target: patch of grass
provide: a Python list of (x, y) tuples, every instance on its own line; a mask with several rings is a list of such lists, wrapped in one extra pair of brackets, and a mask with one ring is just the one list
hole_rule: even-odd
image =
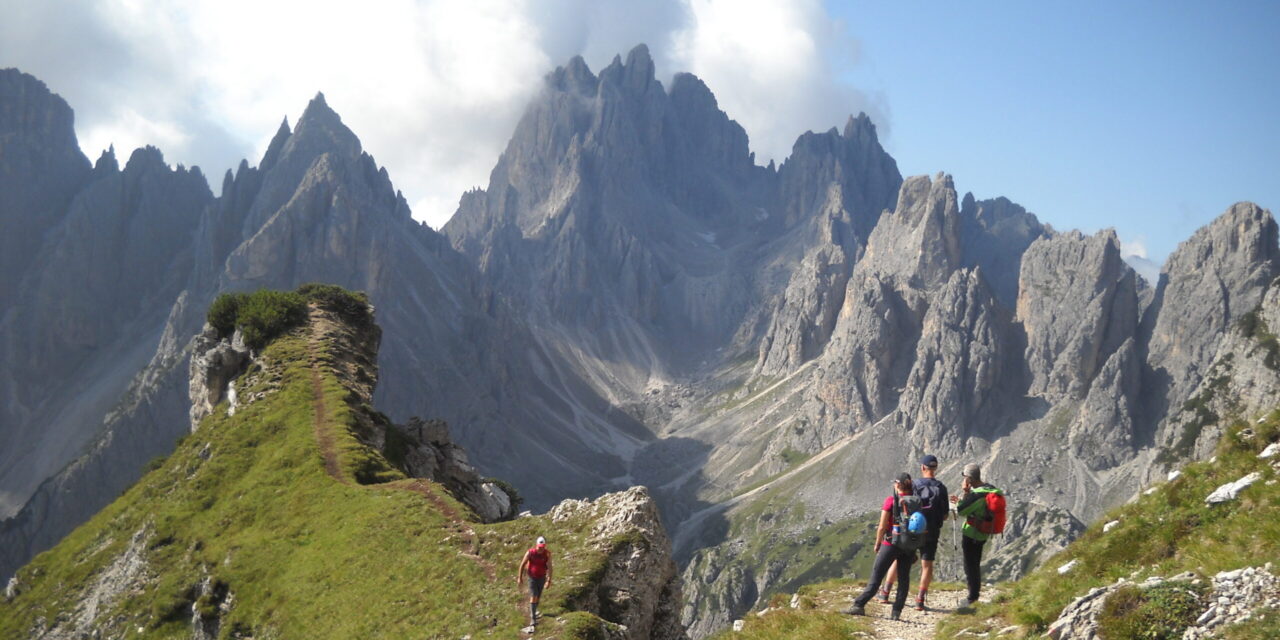
[(710, 640), (791, 640), (802, 638), (817, 640), (851, 638), (856, 633), (869, 631), (867, 623), (863, 620), (836, 612), (827, 612), (782, 610), (772, 612), (762, 617), (748, 617), (741, 633), (728, 630), (712, 635)]
[[(1190, 570), (1206, 577), (1221, 571), (1280, 562), (1280, 485), (1267, 485), (1278, 473), (1256, 455), (1271, 442), (1280, 441), (1280, 412), (1274, 412), (1258, 424), (1235, 423), (1228, 428), (1218, 443), (1215, 462), (1189, 463), (1176, 480), (1161, 485), (1150, 495), (1145, 495), (1098, 518), (1098, 524), (1116, 520), (1121, 523), (1105, 534), (1100, 526), (1093, 526), (1062, 552), (1047, 560), (1043, 566), (1010, 586), (1002, 602), (980, 607), (977, 615), (999, 619), (1004, 624), (1028, 625), (1033, 632), (1042, 632), (1069, 603), (1092, 588), (1113, 583), (1122, 577), (1139, 581), (1145, 576), (1170, 576)], [(1218, 487), (1255, 471), (1262, 473), (1263, 479), (1242, 492), (1237, 500), (1208, 506), (1203, 499)], [(941, 622), (938, 637), (951, 637), (964, 627), (965, 615)], [(1075, 569), (1061, 576), (1056, 568), (1076, 559)]]
[(782, 452), (780, 456), (788, 468), (792, 468), (804, 462), (809, 459), (812, 455), (795, 450), (790, 447), (786, 447)]
[(1184, 630), (1194, 622), (1201, 612), (1206, 588), (1179, 582), (1167, 582), (1147, 588), (1129, 585), (1120, 588), (1108, 596), (1098, 617), (1098, 636), (1104, 640), (1128, 640), (1134, 638), (1141, 638), (1153, 640), (1171, 640), (1181, 637)]
[(560, 616), (558, 622), (561, 637), (565, 640), (605, 640), (609, 637), (606, 628), (608, 623), (593, 614), (582, 612), (570, 612)]
[(1247, 621), (1214, 630), (1218, 639), (1225, 640), (1254, 640), (1258, 638), (1280, 638), (1280, 609), (1271, 609)]
[(751, 614), (743, 617), (744, 627), (740, 633), (727, 629), (710, 636), (710, 640), (777, 640), (803, 638), (815, 640), (840, 639), (870, 635), (872, 628), (867, 618), (854, 617), (839, 613), (864, 586), (846, 578), (806, 584), (796, 592), (798, 603), (797, 609), (790, 609), (791, 594), (779, 593), (770, 598), (770, 610), (762, 616)]

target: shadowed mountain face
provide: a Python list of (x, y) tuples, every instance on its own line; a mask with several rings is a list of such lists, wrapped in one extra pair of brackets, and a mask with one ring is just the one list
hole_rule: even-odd
[[(4, 206), (43, 238), (12, 295), (31, 301), (5, 311), (4, 390), (16, 402), (0, 428), (4, 455), (41, 462), (0, 477), (10, 519), (3, 524), (4, 572), (51, 543), (135, 478), (142, 465), (186, 431), (185, 357), (215, 293), (322, 280), (369, 292), (384, 330), (378, 405), (400, 421), (411, 415), (446, 418), (482, 473), (509, 479), (539, 509), (559, 499), (645, 483), (659, 502), (686, 572), (686, 620), (698, 636), (724, 624), (790, 578), (848, 573), (853, 554), (761, 559), (737, 550), (822, 536), (836, 547), (853, 545), (858, 519), (874, 509), (889, 477), (931, 452), (943, 459), (941, 479), (955, 486), (961, 466), (974, 461), (1012, 496), (1015, 543), (995, 547), (991, 564), (1008, 575), (1019, 574), (1180, 454), (1181, 407), (1201, 387), (1232, 324), (1259, 304), (1278, 271), (1276, 225), (1268, 211), (1240, 202), (1180, 246), (1155, 284), (1145, 282), (1123, 261), (1115, 233), (1057, 233), (1014, 202), (963, 195), (948, 174), (902, 178), (866, 116), (851, 117), (842, 130), (803, 134), (782, 166), (756, 166), (744, 130), (719, 109), (711, 90), (690, 74), (659, 83), (643, 45), (594, 74), (578, 57), (547, 76), (482, 191), (468, 192), (442, 234), (414, 222), (391, 182), (319, 96), (293, 129), (284, 124), (259, 164), (227, 173), (219, 199), (194, 186), (194, 171), (169, 170), (154, 151), (139, 151), (121, 172), (107, 156), (91, 171), (78, 153), (49, 151), (74, 142), (64, 104), (30, 77), (8, 71), (0, 85), (0, 123), (31, 139), (27, 160), (2, 159), (0, 180), (26, 185), (49, 214)], [(84, 244), (84, 217), (121, 238), (120, 258)], [(72, 156), (50, 187), (18, 172)], [(65, 283), (112, 268), (135, 274), (81, 289)], [(64, 435), (46, 437), (40, 410), (58, 410)], [(138, 228), (170, 239), (134, 252)], [(39, 133), (44, 122), (62, 123), (62, 133)], [(45, 117), (12, 118), (22, 110), (47, 110)]]

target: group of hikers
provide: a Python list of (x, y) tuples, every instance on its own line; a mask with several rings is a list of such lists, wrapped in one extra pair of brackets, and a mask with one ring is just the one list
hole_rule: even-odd
[[(897, 581), (896, 596), (892, 602), (891, 619), (898, 620), (906, 604), (910, 589), (910, 572), (918, 554), (921, 561), (920, 589), (914, 608), (926, 611), (926, 597), (932, 578), (942, 525), (950, 517), (952, 504), (958, 517), (965, 517), (961, 547), (968, 590), (967, 604), (971, 606), (978, 601), (981, 580), (980, 565), (985, 543), (992, 535), (1004, 532), (1005, 504), (1003, 491), (982, 480), (981, 469), (977, 464), (968, 464), (963, 469), (960, 495), (949, 495), (947, 487), (937, 478), (938, 460), (935, 455), (926, 455), (920, 461), (920, 478), (913, 479), (908, 472), (899, 473), (893, 481), (893, 490), (883, 503), (875, 537), (878, 547), (869, 581), (865, 589), (843, 613), (865, 616), (865, 606), (877, 593), (881, 602), (890, 603), (890, 590)], [(552, 571), (551, 555), (543, 537), (538, 537), (535, 546), (526, 551), (518, 567), (517, 585), (526, 585), (530, 596), (529, 611), (530, 625), (535, 626), (539, 617), (538, 604), (544, 588), (550, 586)]]
[(934, 564), (943, 523), (948, 519), (953, 504), (957, 517), (965, 517), (961, 547), (968, 591), (967, 603), (970, 607), (978, 600), (981, 582), (980, 564), (985, 542), (993, 535), (1004, 531), (1005, 503), (1002, 491), (982, 479), (980, 467), (976, 464), (965, 465), (962, 474), (961, 495), (948, 495), (947, 487), (936, 478), (938, 459), (933, 455), (926, 455), (920, 461), (920, 478), (913, 479), (909, 473), (902, 472), (893, 480), (891, 494), (884, 500), (875, 538), (878, 547), (867, 587), (843, 613), (865, 616), (865, 606), (877, 593), (881, 602), (890, 604), (890, 590), (896, 579), (896, 595), (892, 602), (890, 618), (897, 621), (906, 605), (910, 587), (910, 572), (918, 553), (921, 561), (920, 587), (914, 608), (925, 612), (928, 589), (933, 577)]

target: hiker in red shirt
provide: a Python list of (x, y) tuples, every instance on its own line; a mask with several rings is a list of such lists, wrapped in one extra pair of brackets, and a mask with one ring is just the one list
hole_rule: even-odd
[(545, 538), (540, 536), (536, 539), (536, 544), (525, 553), (518, 570), (517, 585), (522, 584), (527, 573), (528, 578), (528, 587), (530, 595), (530, 625), (535, 627), (539, 616), (537, 609), (543, 589), (550, 586), (553, 569), (550, 552), (547, 548)]
[(896, 599), (892, 604), (890, 619), (899, 620), (909, 593), (910, 569), (916, 558), (916, 547), (906, 551), (899, 547), (896, 539), (900, 529), (905, 529), (908, 523), (906, 501), (913, 500), (918, 509), (919, 499), (913, 495), (913, 482), (909, 473), (899, 473), (894, 482), (892, 494), (885, 499), (875, 537), (877, 552), (873, 565), (870, 579), (865, 589), (843, 613), (854, 615), (865, 615), (865, 606), (875, 594), (890, 567), (896, 562), (899, 568), (899, 575)]

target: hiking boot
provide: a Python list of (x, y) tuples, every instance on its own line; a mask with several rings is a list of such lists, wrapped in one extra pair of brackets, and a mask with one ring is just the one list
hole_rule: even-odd
[(923, 599), (916, 599), (915, 610), (922, 612), (926, 611), (926, 607)]
[(883, 604), (890, 604), (890, 598), (889, 593), (887, 589), (883, 589), (879, 591), (877, 598), (878, 601)]
[(865, 608), (861, 605), (854, 603), (847, 608), (840, 612), (847, 615), (861, 616), (865, 616)]
[(891, 612), (889, 620), (894, 621), (900, 621), (901, 617), (901, 613), (900, 610), (895, 610)]

